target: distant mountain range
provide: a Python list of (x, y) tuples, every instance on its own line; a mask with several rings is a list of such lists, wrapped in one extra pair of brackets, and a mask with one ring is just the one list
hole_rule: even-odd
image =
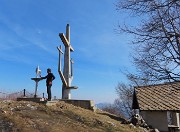
[(94, 105), (98, 108), (101, 109), (111, 104), (109, 103), (103, 102), (105, 103), (99, 103)]

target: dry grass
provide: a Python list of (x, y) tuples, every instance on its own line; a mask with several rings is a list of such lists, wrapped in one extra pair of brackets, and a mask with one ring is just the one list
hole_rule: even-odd
[(55, 106), (48, 107), (42, 104), (34, 103), (35, 102), (15, 101), (11, 101), (3, 100), (5, 101), (0, 101), (0, 129), (6, 132), (12, 131), (17, 132), (73, 132), (139, 132), (143, 130), (138, 129), (130, 128), (130, 126), (121, 124), (122, 118), (116, 116), (103, 111), (98, 110), (95, 112), (81, 108), (62, 102), (57, 103), (57, 105)]

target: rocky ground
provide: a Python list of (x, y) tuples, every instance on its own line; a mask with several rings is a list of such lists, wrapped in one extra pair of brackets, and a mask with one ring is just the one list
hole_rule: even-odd
[(144, 130), (137, 128), (135, 128), (130, 125), (121, 124), (121, 122), (125, 120), (124, 119), (111, 114), (100, 110), (96, 110), (95, 112), (81, 108), (62, 102), (57, 103), (55, 106), (46, 106), (45, 104), (41, 104), (32, 102), (24, 101), (16, 101), (4, 100), (0, 100), (0, 132), (56, 132), (140, 132)]

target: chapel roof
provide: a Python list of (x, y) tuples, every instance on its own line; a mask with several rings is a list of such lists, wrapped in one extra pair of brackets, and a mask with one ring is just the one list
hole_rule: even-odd
[(133, 109), (146, 110), (155, 111), (153, 110), (160, 111), (180, 111), (180, 82), (174, 82), (172, 83), (168, 83), (155, 85), (143, 86), (139, 87), (135, 87), (134, 92), (133, 99), (133, 103), (132, 107)]

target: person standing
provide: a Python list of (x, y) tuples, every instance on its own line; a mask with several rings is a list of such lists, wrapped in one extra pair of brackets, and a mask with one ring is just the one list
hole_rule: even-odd
[(45, 77), (41, 77), (41, 79), (46, 79), (47, 92), (48, 96), (48, 101), (51, 101), (51, 90), (52, 82), (55, 78), (56, 77), (52, 74), (54, 73), (51, 73), (51, 69), (49, 68), (48, 67), (47, 72), (48, 73)]

